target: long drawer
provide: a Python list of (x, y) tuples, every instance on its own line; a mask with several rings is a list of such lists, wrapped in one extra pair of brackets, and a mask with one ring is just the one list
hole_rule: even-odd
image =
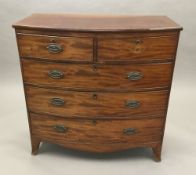
[(163, 128), (164, 120), (163, 118), (159, 118), (138, 120), (95, 120), (97, 121), (91, 120), (84, 120), (64, 119), (56, 117), (44, 115), (35, 114), (31, 113), (30, 116), (32, 131), (33, 136), (39, 137), (43, 140), (54, 141), (58, 143), (90, 143), (99, 144), (104, 143), (102, 144), (117, 143), (136, 143), (134, 144), (149, 142), (158, 142), (161, 138), (161, 132)]
[(98, 59), (102, 61), (127, 61), (132, 60), (136, 61), (153, 60), (157, 60), (174, 59), (178, 41), (178, 37), (177, 35), (165, 36), (159, 36), (151, 37), (147, 36), (141, 37), (135, 37), (130, 35), (130, 37), (122, 38), (102, 38), (98, 40)]
[(23, 77), (25, 82), (37, 85), (43, 85), (52, 87), (65, 88), (83, 89), (98, 90), (114, 90), (118, 91), (123, 90), (136, 90), (161, 87), (166, 88), (170, 87), (172, 68), (173, 67), (171, 63), (153, 64), (143, 64), (121, 65), (105, 65), (99, 64), (95, 65), (85, 64), (69, 64), (46, 62), (42, 62), (22, 59), (23, 71)]
[(168, 95), (168, 91), (158, 91), (146, 92), (126, 93), (94, 92), (82, 92), (68, 91), (48, 89), (34, 87), (30, 86), (25, 87), (27, 97), (27, 101), (30, 112), (31, 111), (65, 117), (70, 117), (93, 118), (125, 118), (158, 117), (164, 117), (167, 106)]
[(19, 49), (20, 57), (26, 57), (26, 58), (30, 57), (43, 59), (61, 61), (92, 61), (93, 55), (93, 40), (92, 38), (84, 37), (63, 37), (53, 36), (39, 35), (17, 34), (18, 44)]

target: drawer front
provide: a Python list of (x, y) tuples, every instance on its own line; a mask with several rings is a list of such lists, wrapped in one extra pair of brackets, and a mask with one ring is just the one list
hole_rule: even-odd
[(112, 90), (116, 91), (129, 90), (136, 90), (148, 88), (166, 87), (166, 88), (170, 86), (171, 77), (173, 66), (171, 63), (153, 64), (112, 65), (100, 65), (79, 64), (81, 65), (73, 64), (51, 63), (46, 63), (33, 61), (22, 59), (24, 81), (28, 83), (53, 87), (64, 88), (84, 89), (97, 90)]
[(164, 117), (167, 105), (168, 91), (148, 92), (126, 93), (92, 92), (78, 92), (48, 89), (26, 86), (25, 88), (27, 96), (27, 101), (29, 110), (35, 112), (61, 116), (63, 117), (100, 118), (130, 118), (153, 117)]
[(135, 37), (125, 38), (103, 38), (98, 40), (98, 59), (104, 61), (122, 61), (122, 60), (126, 61), (133, 60), (137, 61), (148, 60), (169, 59), (173, 59), (175, 56), (176, 49), (177, 45), (177, 41), (178, 37), (175, 35), (173, 36), (145, 37), (141, 37), (133, 38)]
[(63, 61), (91, 61), (93, 57), (93, 38), (66, 37), (44, 36), (37, 35), (33, 35), (17, 34), (18, 43), (20, 55), (22, 57), (29, 57), (45, 59)]
[(97, 144), (101, 143), (105, 144), (110, 143), (129, 143), (133, 142), (137, 143), (154, 142), (161, 140), (161, 136), (164, 120), (163, 118), (137, 120), (84, 120), (64, 119), (50, 116), (34, 114), (32, 112), (30, 115), (32, 131), (32, 135), (39, 137), (46, 140), (64, 143), (64, 142), (81, 143), (97, 143)]

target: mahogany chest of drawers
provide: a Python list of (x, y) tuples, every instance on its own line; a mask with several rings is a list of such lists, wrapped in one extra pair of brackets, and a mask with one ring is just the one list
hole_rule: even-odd
[(151, 147), (156, 160), (160, 160), (161, 156), (161, 151), (170, 91), (179, 35), (182, 28), (177, 24), (168, 18), (163, 16), (99, 16), (77, 15), (53, 14), (35, 14), (24, 19), (13, 25), (15, 29), (16, 33), (25, 93), (33, 154), (37, 154), (40, 142), (48, 142), (62, 145), (67, 148), (99, 153), (119, 151), (135, 147)]

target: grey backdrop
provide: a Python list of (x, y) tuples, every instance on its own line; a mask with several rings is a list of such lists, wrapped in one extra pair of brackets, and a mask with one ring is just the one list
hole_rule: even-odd
[[(196, 22), (195, 18), (196, 12), (196, 2), (193, 0), (174, 0), (170, 1), (162, 0), (120, 0), (46, 0), (0, 0), (0, 168), (0, 174), (35, 174), (39, 175), (47, 174), (47, 175), (59, 173), (64, 174), (109, 174), (116, 175), (121, 173), (126, 175), (131, 173), (138, 174), (183, 174), (187, 171), (189, 175), (196, 173), (196, 153), (194, 145), (196, 144), (196, 127), (194, 126), (196, 121), (196, 88), (196, 60), (195, 55), (196, 47)], [(170, 17), (178, 23), (183, 26), (184, 30), (181, 34), (174, 75), (174, 80), (171, 93), (167, 124), (163, 149), (163, 159), (162, 163), (157, 164), (147, 157), (151, 154), (150, 150), (144, 151), (139, 149), (103, 156), (92, 155), (65, 150), (57, 146), (44, 144), (41, 148), (38, 156), (32, 157), (30, 154), (30, 146), (28, 129), (19, 63), (14, 31), (11, 27), (12, 23), (35, 12), (74, 13), (93, 13), (141, 15), (166, 15)]]

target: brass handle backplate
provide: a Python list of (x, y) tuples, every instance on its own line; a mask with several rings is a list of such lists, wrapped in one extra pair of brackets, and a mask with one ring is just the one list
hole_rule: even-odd
[(59, 98), (52, 98), (51, 100), (51, 104), (55, 106), (62, 106), (66, 103), (65, 102), (63, 99)]
[(55, 79), (59, 79), (64, 77), (64, 73), (58, 70), (51, 70), (51, 72), (50, 70), (48, 74), (51, 78)]
[(125, 106), (129, 108), (138, 108), (140, 106), (140, 102), (135, 100), (129, 100), (125, 102)]
[(136, 134), (136, 129), (134, 128), (127, 128), (123, 129), (123, 134), (127, 135), (131, 135)]
[(53, 54), (59, 53), (63, 51), (63, 47), (61, 45), (54, 43), (50, 43), (47, 47), (47, 48), (50, 53), (55, 53)]
[(53, 127), (55, 131), (60, 133), (64, 133), (68, 131), (68, 128), (63, 125), (56, 125)]
[(132, 71), (134, 72), (130, 72), (127, 74), (127, 78), (130, 80), (135, 81), (133, 80), (138, 80), (142, 78), (143, 78), (143, 74), (142, 73), (137, 71)]

